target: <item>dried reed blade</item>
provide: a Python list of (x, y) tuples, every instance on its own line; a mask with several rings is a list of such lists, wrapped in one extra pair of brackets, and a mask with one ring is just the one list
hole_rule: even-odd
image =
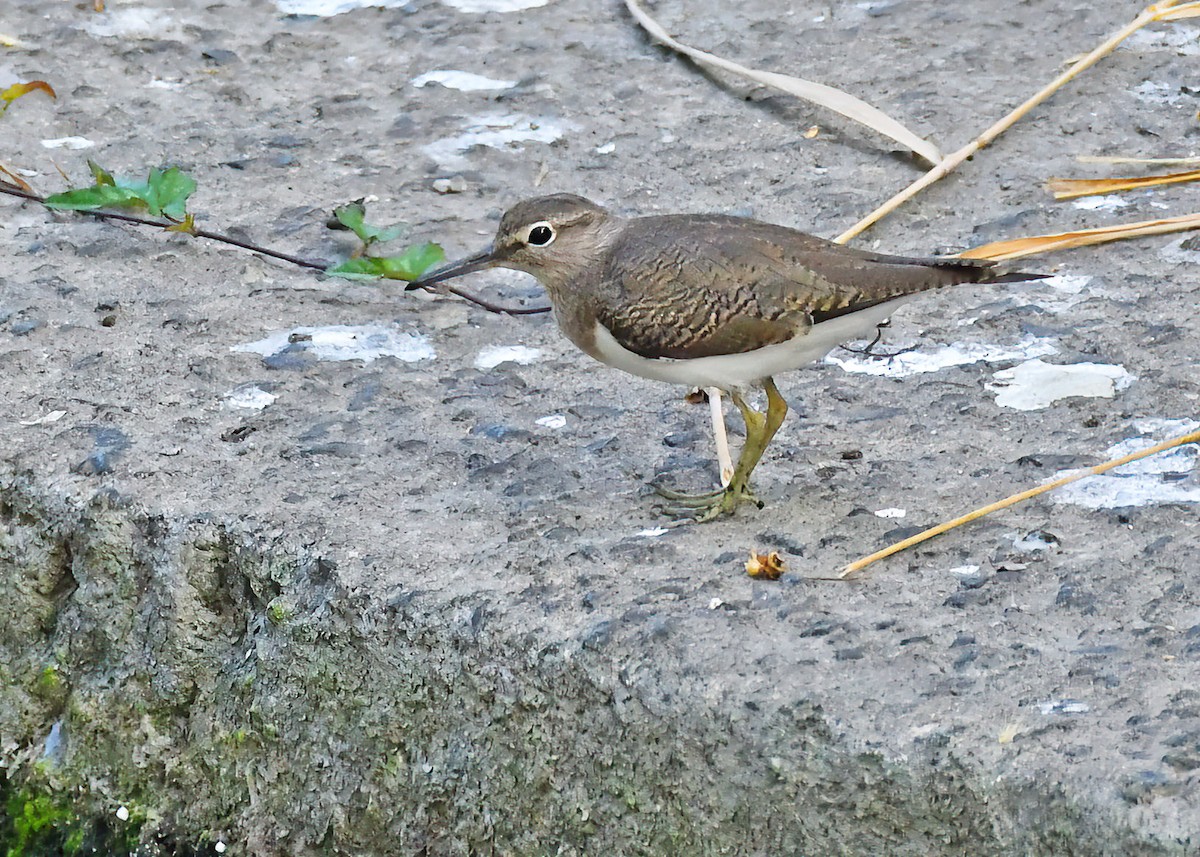
[(641, 27), (662, 44), (699, 62), (716, 67), (761, 84), (772, 87), (827, 108), (871, 128), (903, 145), (933, 164), (939, 163), (943, 157), (939, 149), (878, 109), (852, 95), (827, 85), (773, 72), (752, 69), (715, 55), (686, 45), (676, 40), (640, 7), (637, 0), (625, 0), (625, 5)]
[(1187, 18), (1200, 16), (1200, 2), (1189, 2), (1179, 6), (1173, 3), (1159, 4), (1156, 5), (1172, 7), (1166, 9), (1159, 14), (1157, 20), (1162, 21), (1170, 21), (1181, 20)]
[(1059, 250), (1095, 245), (1144, 236), (1200, 229), (1200, 212), (1179, 217), (1116, 225), (1091, 229), (1029, 237), (991, 243), (972, 248), (958, 255), (962, 258), (1002, 261)]
[(708, 397), (710, 410), (710, 415), (716, 448), (721, 487), (727, 487), (731, 480), (734, 472), (734, 466), (730, 450), (726, 428), (724, 420), (721, 390), (715, 387), (710, 387), (705, 390)]
[(1102, 474), (1110, 470), (1182, 445), (1200, 442), (1200, 431), (1196, 431), (1104, 463), (1081, 470), (1037, 487), (1016, 494), (924, 531), (847, 565), (837, 577), (845, 579), (871, 564), (936, 536), (997, 511), (1087, 477)]
[(1131, 22), (1114, 33), (1096, 48), (1032, 96), (961, 149), (947, 156), (926, 174), (873, 211), (833, 240), (839, 243), (846, 243), (895, 210), (926, 188), (950, 173), (966, 160), (993, 141), (1028, 113), (1073, 79), (1109, 54), (1124, 40), (1147, 25), (1162, 20), (1171, 20), (1165, 16), (1172, 12), (1188, 12), (1179, 16), (1186, 17), (1190, 14), (1200, 14), (1200, 0), (1181, 6), (1174, 0), (1166, 0), (1148, 7)]
[(1117, 156), (1090, 156), (1083, 155), (1075, 157), (1079, 163), (1087, 163), (1117, 165), (1135, 165), (1133, 164), (1160, 166), (1185, 166), (1200, 165), (1200, 157), (1164, 158), (1141, 158)]
[(1104, 194), (1195, 181), (1200, 180), (1200, 169), (1182, 172), (1138, 177), (1121, 177), (1102, 179), (1075, 179), (1051, 178), (1046, 183), (1047, 190), (1053, 192), (1056, 200), (1066, 200), (1087, 196)]

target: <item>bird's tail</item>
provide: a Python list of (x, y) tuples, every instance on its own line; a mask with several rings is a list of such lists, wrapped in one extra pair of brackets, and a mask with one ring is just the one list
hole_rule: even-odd
[(957, 282), (974, 282), (988, 284), (1024, 282), (1049, 278), (1052, 274), (1015, 271), (1009, 270), (999, 262), (983, 259), (966, 259), (958, 257), (947, 257), (932, 260), (928, 258), (920, 261), (926, 266), (945, 271)]
[(993, 276), (989, 276), (981, 282), (993, 284), (998, 283), (1010, 283), (1030, 281), (1046, 279), (1054, 275), (1043, 273), (1019, 272), (1003, 272)]

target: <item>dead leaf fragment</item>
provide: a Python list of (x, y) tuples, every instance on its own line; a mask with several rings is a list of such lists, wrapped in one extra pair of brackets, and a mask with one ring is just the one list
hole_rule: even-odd
[(765, 86), (771, 87), (827, 108), (868, 127), (899, 143), (933, 164), (937, 164), (943, 159), (939, 149), (878, 109), (848, 93), (824, 84), (774, 72), (748, 68), (724, 58), (686, 45), (675, 39), (634, 0), (625, 0), (625, 5), (638, 24), (655, 39), (669, 48), (698, 62), (718, 68)]
[(764, 555), (751, 550), (749, 559), (745, 565), (746, 573), (753, 579), (761, 579), (773, 581), (778, 580), (785, 570), (785, 564), (779, 553), (774, 551)]
[(195, 236), (196, 234), (196, 228), (193, 214), (187, 213), (183, 219), (169, 226), (164, 227), (165, 231), (172, 232), (177, 232)]
[(26, 82), (13, 84), (0, 91), (0, 114), (4, 111), (17, 99), (32, 92), (41, 91), (53, 99), (57, 97), (53, 88), (46, 82), (42, 80), (34, 80)]
[(1010, 723), (1005, 726), (998, 735), (998, 742), (1001, 744), (1010, 744), (1021, 731), (1021, 726), (1017, 723)]
[(29, 193), (34, 193), (33, 188), (21, 177), (12, 172), (2, 164), (0, 164), (0, 183), (7, 183)]

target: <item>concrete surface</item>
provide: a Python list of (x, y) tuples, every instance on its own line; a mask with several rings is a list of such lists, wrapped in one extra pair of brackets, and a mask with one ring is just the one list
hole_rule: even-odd
[[(1197, 417), (1196, 249), (1167, 237), (1043, 258), (1036, 266), (1081, 279), (959, 290), (916, 303), (895, 318), (890, 338), (934, 354), (991, 344), (1017, 355), (920, 374), (871, 376), (827, 364), (778, 380), (795, 409), (757, 473), (762, 512), (661, 534), (648, 479), (700, 489), (715, 473), (705, 411), (668, 387), (620, 375), (573, 352), (546, 317), (515, 319), (394, 288), (331, 280), (224, 247), (46, 211), (5, 198), (0, 219), (0, 517), (4, 604), (0, 746), (10, 787), (52, 789), (113, 828), (124, 805), (146, 847), (254, 854), (1187, 854), (1200, 843), (1200, 607), (1195, 452), (1182, 452), (1111, 503), (1042, 498), (903, 554), (852, 585), (811, 580), (905, 533), (1090, 462), (1124, 440), (1167, 436)], [(306, 255), (332, 259), (351, 245), (322, 225), (332, 206), (366, 195), (376, 222), (409, 221), (413, 240), (438, 239), (453, 256), (487, 241), (504, 206), (538, 192), (574, 190), (628, 212), (735, 211), (833, 236), (920, 171), (875, 135), (791, 99), (700, 70), (646, 41), (619, 4), (561, 0), (520, 12), (471, 14), (430, 0), (327, 17), (287, 17), (271, 4), (117, 2), (99, 19), (84, 5), (10, 0), (0, 28), (28, 45), (0, 53), (0, 80), (45, 78), (61, 98), (26, 97), (0, 121), (4, 161), (44, 192), (61, 188), (55, 164), (82, 184), (89, 156), (122, 176), (177, 163), (197, 178), (200, 223)], [(652, 11), (682, 39), (739, 61), (848, 87), (952, 150), (1136, 12), (1134, 3), (662, 3)], [(1137, 39), (861, 243), (922, 254), (1022, 234), (1185, 213), (1197, 207), (1190, 187), (1130, 195), (1121, 209), (1054, 204), (1039, 186), (1050, 175), (1097, 175), (1076, 154), (1181, 155), (1195, 151), (1195, 25), (1183, 24)], [(1048, 363), (1120, 366), (1130, 378), (1113, 398), (1069, 397), (1032, 411), (998, 405), (995, 372), (1025, 363), (1033, 340)], [(407, 358), (319, 360), (304, 340), (271, 357), (233, 349), (294, 328), (378, 325)], [(482, 116), (512, 114), (538, 142), (457, 152), (449, 142)], [(409, 81), (439, 69), (519, 82), (502, 91), (463, 91)], [(740, 567), (750, 548), (782, 550), (791, 568), (780, 583), (751, 582)], [(470, 284), (507, 300), (539, 300), (529, 280), (497, 273)], [(496, 345), (538, 349), (534, 362), (476, 369), (479, 352)], [(42, 140), (88, 138), (88, 150), (44, 149)], [(433, 182), (458, 176), (463, 193), (440, 195)]]

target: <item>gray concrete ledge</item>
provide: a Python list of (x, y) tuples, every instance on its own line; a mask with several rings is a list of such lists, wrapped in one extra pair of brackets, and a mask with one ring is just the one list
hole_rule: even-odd
[(443, 600), (419, 589), (394, 593), (386, 602), (346, 589), (331, 561), (256, 540), (212, 522), (171, 521), (133, 508), (116, 496), (98, 496), (84, 508), (54, 500), (9, 476), (2, 486), (4, 621), (3, 739), (51, 785), (87, 784), (79, 800), (99, 816), (124, 806), (152, 820), (145, 832), (230, 842), (249, 853), (540, 853), (589, 854), (935, 854), (1185, 854), (1184, 843), (1156, 840), (1090, 801), (1069, 797), (1063, 783), (1013, 770), (1000, 781), (981, 775), (978, 756), (956, 745), (952, 730), (930, 729), (900, 758), (846, 730), (823, 704), (820, 666), (792, 678), (809, 692), (781, 696), (718, 688), (672, 649), (670, 628), (630, 614), (580, 638), (556, 640), (506, 627), (488, 597)]
[[(1191, 854), (1200, 842), (1200, 604), (1195, 452), (1180, 452), (1118, 503), (1045, 496), (901, 555), (852, 585), (814, 580), (902, 535), (1176, 429), (1197, 416), (1196, 247), (1169, 236), (1045, 258), (1037, 265), (1076, 279), (954, 290), (905, 307), (888, 337), (932, 355), (990, 348), (1008, 356), (903, 376), (866, 376), (827, 363), (777, 379), (794, 409), (756, 474), (762, 512), (663, 532), (648, 481), (699, 490), (716, 474), (705, 412), (672, 390), (591, 364), (563, 340), (549, 318), (500, 318), (454, 301), (322, 278), (226, 248), (0, 201), (0, 209), (0, 760), (11, 787), (51, 790), (106, 824), (125, 805), (146, 843), (218, 843), (243, 854)], [(466, 14), (434, 0), (325, 18), (286, 17), (268, 2), (236, 5), (176, 0), (170, 13), (130, 19), (108, 35), (77, 5), (9, 0), (0, 27), (29, 46), (0, 54), (0, 75), (50, 80), (61, 99), (23, 98), (2, 118), (4, 161), (44, 191), (60, 187), (55, 165), (86, 182), (88, 155), (122, 177), (176, 162), (197, 178), (199, 222), (307, 256), (334, 258), (351, 244), (323, 227), (332, 206), (366, 195), (376, 223), (409, 222), (414, 240), (439, 239), (453, 256), (487, 241), (502, 207), (537, 192), (578, 191), (627, 212), (735, 211), (833, 236), (920, 171), (871, 134), (780, 96), (704, 74), (647, 42), (615, 4), (562, 0), (518, 14)], [(659, 3), (654, 13), (681, 38), (740, 60), (848, 87), (952, 148), (1139, 10), (1141, 4), (929, 3)], [(1082, 209), (1047, 201), (1045, 178), (1080, 174), (1077, 154), (1169, 155), (1196, 131), (1185, 21), (1130, 43), (947, 181), (874, 230), (862, 244), (905, 254), (1195, 210), (1189, 187), (1126, 196), (1123, 208)], [(1048, 363), (1123, 366), (1131, 381), (1111, 397), (1073, 396), (1027, 411), (999, 402), (1000, 375), (1035, 345)], [(450, 169), (428, 148), (483, 117), (509, 113), (569, 123), (560, 142), (472, 148)], [(289, 331), (337, 327), (390, 342), (400, 356), (327, 361)], [(522, 81), (505, 93), (464, 92), (410, 81), (438, 68)], [(791, 569), (778, 584), (748, 580), (741, 566), (751, 548), (781, 550)], [(508, 300), (539, 298), (528, 279), (484, 276), (472, 285)], [(485, 366), (486, 348), (518, 345), (538, 352), (531, 363)], [(87, 137), (86, 151), (46, 150), (43, 140)], [(245, 347), (273, 336), (286, 344), (267, 358)], [(463, 193), (440, 194), (433, 183), (458, 174)]]

